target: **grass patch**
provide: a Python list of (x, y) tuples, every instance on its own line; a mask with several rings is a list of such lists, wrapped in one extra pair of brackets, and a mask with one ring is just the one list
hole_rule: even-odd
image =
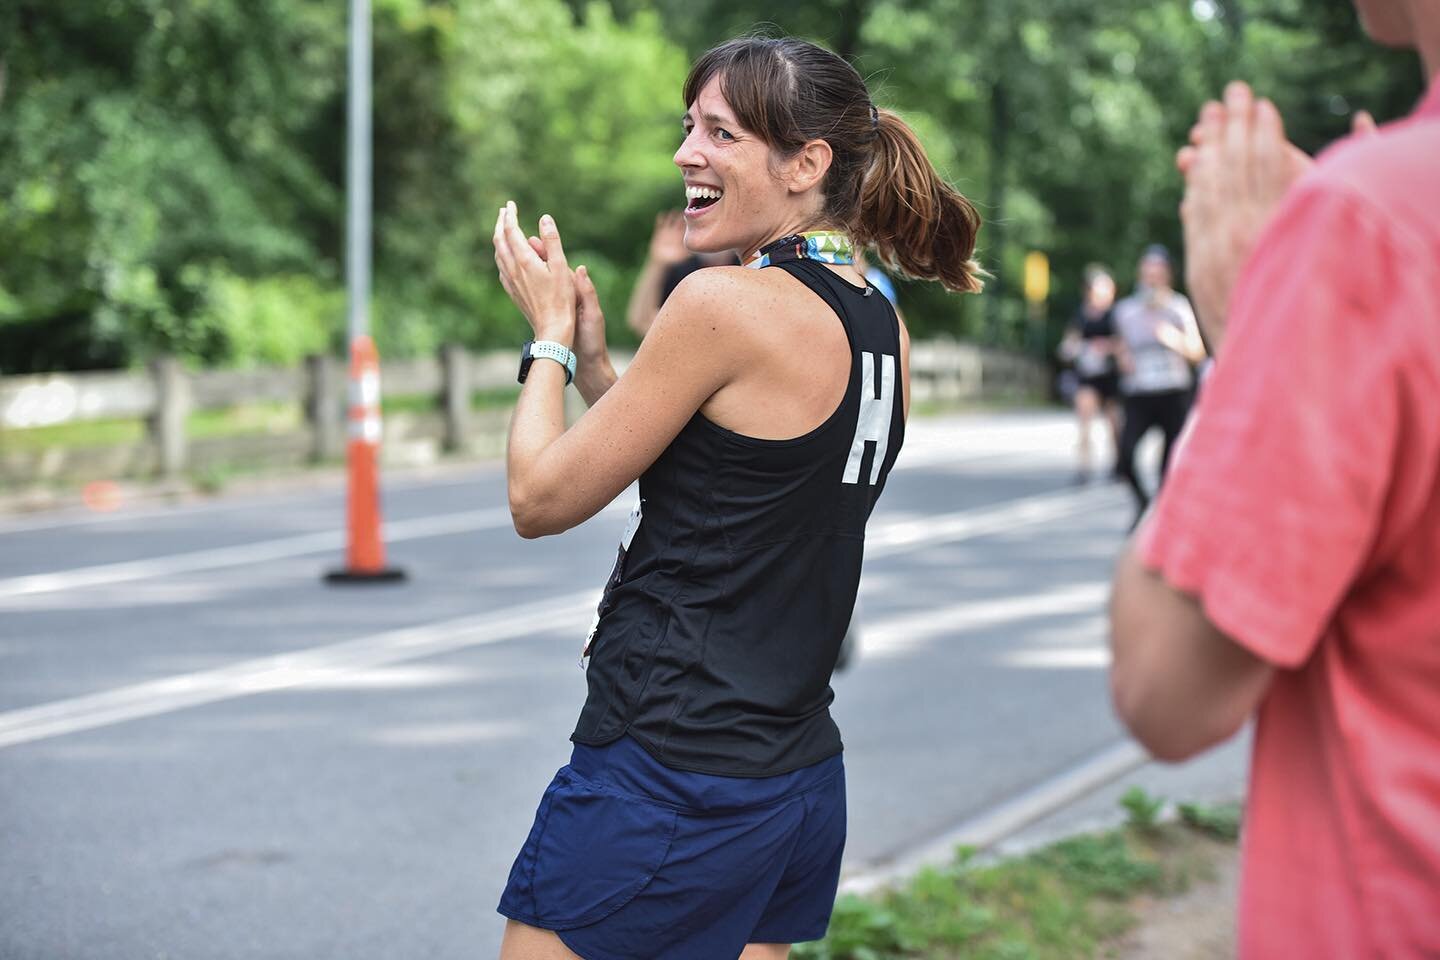
[[(795, 960), (888, 960), (892, 958), (933, 958), (937, 960), (1056, 960), (1097, 956), (1138, 921), (1133, 905), (1137, 898), (1175, 896), (1214, 874), (1217, 831), (1182, 822), (1162, 824), (1149, 817), (1151, 798), (1146, 797), (1137, 823), (1108, 832), (1070, 838), (1019, 858), (988, 865), (975, 865), (968, 851), (960, 851), (951, 866), (921, 872), (900, 889), (869, 897), (845, 896), (838, 899), (825, 940), (795, 946)], [(1208, 807), (1207, 822), (1224, 817)]]
[[(387, 413), (424, 413), (440, 410), (441, 401), (438, 396), (427, 394), (411, 394), (413, 395), (384, 396), (382, 403), (383, 410)], [(519, 396), (520, 384), (473, 391), (471, 395), (471, 410), (509, 409), (514, 406)]]
[(145, 439), (145, 425), (140, 419), (126, 420), (106, 420), (84, 421), (44, 427), (0, 430), (0, 444), (6, 449), (18, 451), (36, 451), (59, 447), (99, 447), (136, 444)]
[[(34, 451), (56, 448), (79, 448), (130, 445), (145, 442), (147, 425), (143, 419), (114, 419), (110, 420), (80, 421), (52, 426), (3, 431), (3, 442), (8, 449)], [(250, 435), (293, 432), (304, 428), (304, 414), (297, 404), (277, 402), (248, 404), (225, 409), (193, 411), (186, 419), (187, 438), (191, 440)]]
[(1119, 803), (1127, 812), (1127, 824), (1133, 828), (1144, 830), (1151, 830), (1155, 828), (1165, 803), (1163, 798), (1153, 796), (1137, 785), (1130, 788), (1120, 799)]
[[(146, 441), (146, 425), (142, 419), (117, 419), (74, 422), (52, 426), (0, 431), (0, 445), (9, 450), (30, 452), (56, 448), (86, 448), (134, 445)], [(204, 439), (296, 432), (306, 428), (304, 413), (299, 403), (268, 402), (243, 405), (225, 409), (193, 411), (187, 418), (187, 438)], [(1017, 395), (1011, 399), (961, 402), (934, 400), (914, 403), (911, 416), (932, 416), (960, 412), (991, 412), (1047, 406), (1041, 396)], [(423, 414), (440, 410), (439, 397), (429, 394), (386, 395), (381, 403), (386, 414)], [(470, 406), (475, 411), (504, 410), (513, 407), (519, 395), (519, 384), (473, 391)]]
[(1238, 840), (1242, 822), (1242, 806), (1236, 802), (1211, 806), (1192, 804), (1180, 804), (1178, 810), (1181, 820), (1192, 828), (1222, 841), (1231, 842)]
[(274, 402), (250, 404), (224, 409), (195, 411), (186, 418), (186, 437), (191, 440), (296, 432), (306, 426), (303, 412), (297, 404)]
[(518, 383), (514, 385), (475, 391), (472, 395), (472, 409), (480, 410), (495, 409), (504, 409), (512, 407), (516, 404), (521, 387)]
[[(41, 451), (53, 448), (86, 448), (131, 445), (145, 442), (146, 426), (142, 419), (111, 419), (107, 420), (80, 421), (52, 426), (0, 431), (0, 443), (7, 449), (18, 451)], [(298, 432), (306, 428), (304, 412), (298, 403), (268, 402), (242, 405), (224, 409), (194, 411), (186, 418), (187, 437), (191, 440)], [(439, 398), (428, 394), (385, 396), (382, 409), (388, 414), (433, 412), (439, 409)], [(510, 386), (474, 391), (470, 404), (474, 410), (509, 409), (516, 401), (520, 389), (518, 384)]]
[(1016, 410), (1065, 409), (1054, 405), (1045, 394), (1017, 391), (1010, 394), (980, 400), (972, 399), (959, 400), (935, 398), (911, 401), (910, 417), (929, 417), (960, 413), (1012, 412)]

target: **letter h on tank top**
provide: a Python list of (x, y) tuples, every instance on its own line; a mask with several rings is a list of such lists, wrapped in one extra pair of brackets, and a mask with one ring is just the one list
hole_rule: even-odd
[[(868, 483), (874, 485), (878, 480), (887, 449), (893, 410), (895, 383), (895, 369), (894, 356), (887, 354), (874, 354), (862, 351), (862, 376), (860, 406), (856, 429), (843, 477), (843, 483), (854, 484), (859, 482), (862, 462), (867, 442), (874, 442), (875, 448)], [(878, 390), (876, 380), (876, 358), (880, 361), (880, 374)]]

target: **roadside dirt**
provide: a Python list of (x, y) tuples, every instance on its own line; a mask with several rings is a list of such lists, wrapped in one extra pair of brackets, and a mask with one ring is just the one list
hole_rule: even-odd
[(1141, 922), (1105, 953), (1116, 960), (1228, 960), (1235, 956), (1235, 923), (1239, 868), (1239, 848), (1234, 844), (1208, 843), (1213, 869), (1206, 879), (1194, 881), (1187, 891), (1177, 896), (1165, 898), (1143, 898), (1132, 905)]

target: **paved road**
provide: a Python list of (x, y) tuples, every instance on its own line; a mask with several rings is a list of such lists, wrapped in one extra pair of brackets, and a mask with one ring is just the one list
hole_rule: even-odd
[[(435, 479), (392, 479), (385, 490), (392, 559), (411, 574), (405, 586), (342, 589), (322, 587), (319, 576), (337, 559), (341, 491), (326, 489), (173, 508), (138, 508), (99, 518), (63, 515), (0, 522), (0, 959), (72, 958), (452, 958), (493, 956), (501, 923), (492, 908), (544, 785), (567, 756), (567, 736), (585, 690), (577, 650), (624, 521), (627, 498), (564, 537), (522, 542), (507, 525), (501, 472), (493, 464)], [(1070, 488), (1070, 421), (1053, 413), (970, 415), (916, 423), (870, 528), (862, 596), (864, 639), (858, 664), (835, 682), (850, 785), (849, 874), (862, 874), (1121, 741), (1105, 695), (1103, 609), (1110, 564), (1131, 512), (1119, 487)], [(1209, 777), (1228, 787), (1237, 775), (1231, 763)]]

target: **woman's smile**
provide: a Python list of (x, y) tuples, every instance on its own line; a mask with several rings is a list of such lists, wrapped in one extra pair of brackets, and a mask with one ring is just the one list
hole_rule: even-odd
[(687, 203), (685, 210), (686, 217), (691, 220), (702, 216), (719, 203), (723, 196), (723, 190), (713, 186), (693, 184), (687, 184), (685, 191)]

